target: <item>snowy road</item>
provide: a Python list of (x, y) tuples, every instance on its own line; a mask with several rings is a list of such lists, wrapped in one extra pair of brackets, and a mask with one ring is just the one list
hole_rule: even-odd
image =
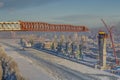
[(19, 66), (21, 73), (27, 78), (31, 80), (120, 80), (119, 77), (102, 71), (93, 69), (80, 64), (75, 63), (67, 60), (63, 59), (57, 57), (43, 52), (32, 49), (27, 49), (24, 51), (20, 49), (20, 46), (13, 41), (11, 40), (0, 40), (2, 41), (1, 45), (5, 47), (5, 49), (7, 52), (7, 54), (11, 56), (15, 59)]
[(52, 80), (54, 79), (50, 76), (46, 74), (36, 65), (35, 65), (33, 61), (23, 56), (21, 56), (17, 51), (16, 52), (14, 48), (4, 45), (2, 45), (5, 49), (7, 54), (13, 58), (14, 58), (14, 59), (18, 64), (21, 74), (22, 72), (23, 77), (24, 77), (28, 80)]

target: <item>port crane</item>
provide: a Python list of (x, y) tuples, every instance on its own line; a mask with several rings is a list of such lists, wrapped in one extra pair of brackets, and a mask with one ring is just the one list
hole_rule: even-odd
[(115, 59), (116, 64), (117, 64), (118, 66), (119, 62), (117, 58), (115, 47), (113, 38), (112, 33), (113, 35), (112, 30), (113, 26), (108, 26), (102, 18), (101, 20), (102, 22), (106, 28), (109, 34), (111, 42), (112, 42), (112, 47)]

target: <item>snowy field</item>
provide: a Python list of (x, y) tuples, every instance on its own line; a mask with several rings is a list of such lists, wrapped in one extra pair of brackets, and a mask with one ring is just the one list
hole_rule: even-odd
[(120, 77), (116, 75), (109, 73), (96, 69), (91, 68), (84, 65), (80, 64), (64, 59), (57, 57), (53, 55), (48, 54), (44, 52), (39, 51), (34, 49), (29, 48), (29, 49), (22, 50), (20, 45), (18, 44), (19, 40), (16, 40), (7, 39), (3, 40), (0, 40), (0, 45), (1, 45), (5, 48), (6, 52), (9, 56), (13, 57), (18, 64), (20, 71), (25, 78), (29, 80), (120, 80)]

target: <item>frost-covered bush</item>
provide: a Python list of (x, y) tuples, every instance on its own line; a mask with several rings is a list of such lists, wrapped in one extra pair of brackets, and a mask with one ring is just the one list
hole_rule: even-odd
[(5, 52), (4, 48), (0, 46), (0, 80), (25, 80), (20, 73), (16, 62), (10, 57), (8, 56), (7, 55)]
[(1, 60), (0, 63), (0, 80), (2, 80), (2, 71)]

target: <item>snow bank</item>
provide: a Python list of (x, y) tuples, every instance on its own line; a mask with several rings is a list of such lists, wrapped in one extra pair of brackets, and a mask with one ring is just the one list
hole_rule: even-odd
[(17, 63), (10, 57), (8, 56), (7, 55), (4, 50), (2, 46), (0, 46), (0, 80), (25, 80), (20, 73), (18, 69)]

